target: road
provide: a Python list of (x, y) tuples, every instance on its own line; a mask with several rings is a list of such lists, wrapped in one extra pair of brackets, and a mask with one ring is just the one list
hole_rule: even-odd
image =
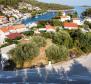
[(91, 54), (87, 55), (89, 56), (86, 56), (72, 60), (62, 64), (52, 65), (49, 66), (49, 65), (43, 68), (28, 69), (13, 71), (0, 71), (0, 84), (91, 84)]

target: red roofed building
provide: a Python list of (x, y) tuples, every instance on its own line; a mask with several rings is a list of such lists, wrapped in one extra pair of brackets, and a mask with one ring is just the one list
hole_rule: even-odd
[(76, 23), (70, 22), (66, 22), (63, 24), (65, 29), (78, 29), (78, 25)]
[(19, 33), (12, 33), (6, 36), (8, 37), (8, 38), (13, 40), (14, 39), (18, 38), (16, 37), (21, 37), (23, 36)]
[(9, 26), (0, 28), (1, 31), (4, 32), (5, 35), (9, 35), (11, 33), (17, 33), (15, 32), (20, 33), (28, 30), (24, 24), (18, 24), (20, 25)]
[(14, 27), (15, 26), (8, 26), (6, 27), (0, 28), (1, 31), (4, 32), (5, 35), (9, 35), (11, 33), (9, 32), (14, 33), (16, 32), (16, 31)]
[(7, 27), (2, 27), (4, 28), (0, 28), (1, 31), (4, 32), (5, 35), (8, 35), (9, 33), (9, 28)]
[(17, 24), (19, 25), (15, 25), (14, 27), (16, 31), (16, 32), (20, 33), (26, 31), (27, 31), (27, 29), (25, 25), (23, 24)]

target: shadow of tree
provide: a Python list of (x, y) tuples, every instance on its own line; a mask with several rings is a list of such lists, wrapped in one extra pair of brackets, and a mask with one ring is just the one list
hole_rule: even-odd
[(69, 76), (76, 75), (83, 76), (87, 76), (91, 77), (91, 73), (90, 73), (89, 69), (84, 66), (76, 60), (74, 58), (73, 62), (74, 61), (72, 65), (71, 64), (70, 69), (67, 73)]
[(90, 84), (91, 80), (91, 73), (88, 68), (87, 68), (80, 63), (78, 63), (80, 62), (76, 60), (72, 60), (74, 61), (70, 67), (68, 68), (70, 68), (69, 71), (65, 71), (64, 67), (60, 66), (58, 68), (54, 68), (53, 66), (42, 68), (44, 69), (40, 69), (40, 71), (36, 70), (38, 74), (41, 74), (41, 76), (43, 79), (43, 81), (48, 82), (49, 82), (49, 80), (53, 83), (57, 82), (60, 83), (62, 82), (62, 84), (82, 84), (80, 83), (85, 84)]
[[(41, 67), (39, 67), (31, 69), (22, 70), (18, 70), (18, 75), (15, 77), (18, 78), (18, 77), (23, 80), (20, 81), (25, 82), (32, 82), (32, 84), (35, 82), (36, 82), (36, 84), (40, 82), (42, 84), (53, 84), (51, 83), (56, 84), (90, 84), (91, 80), (91, 74), (89, 70), (87, 69), (89, 68), (87, 68), (80, 63), (78, 62), (80, 61), (75, 60), (74, 61), (70, 67), (69, 71), (65, 71), (65, 70), (64, 66), (60, 65), (58, 65), (60, 66), (56, 68), (56, 67), (53, 66), (55, 65), (48, 65), (44, 67), (43, 63), (42, 65), (41, 63)], [(72, 82), (71, 80), (69, 79), (72, 79)], [(75, 81), (73, 81), (74, 80), (75, 78)]]
[(14, 61), (10, 59), (8, 60), (4, 63), (4, 70), (7, 71), (12, 71), (16, 69), (16, 65)]

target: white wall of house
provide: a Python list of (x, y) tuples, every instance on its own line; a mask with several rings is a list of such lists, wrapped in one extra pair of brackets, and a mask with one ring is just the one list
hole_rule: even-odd
[(46, 28), (39, 28), (39, 31), (46, 31)]
[(23, 32), (27, 30), (26, 28), (19, 28), (21, 29), (16, 29), (16, 32), (19, 33)]
[(75, 23), (79, 25), (83, 25), (81, 21), (79, 20), (73, 20), (73, 23)]
[(36, 27), (37, 25), (37, 23), (33, 23), (26, 25), (30, 27), (28, 28)]
[(68, 30), (78, 29), (78, 27), (64, 27), (64, 29), (70, 29)]
[(53, 29), (48, 29), (45, 31), (50, 32), (55, 32), (55, 30)]
[(6, 36), (4, 34), (0, 34), (0, 44), (4, 44)]
[(87, 19), (84, 20), (90, 22), (91, 22), (91, 18), (87, 18)]
[(14, 30), (11, 30), (8, 32), (12, 33), (16, 33), (18, 31)]
[(60, 21), (65, 22), (63, 21), (70, 20), (71, 20), (70, 16), (65, 17), (67, 18), (61, 18)]
[(10, 34), (9, 30), (8, 32), (4, 32), (5, 35), (9, 35)]
[(10, 56), (9, 57), (8, 52), (12, 49), (16, 47), (16, 46), (17, 45), (14, 44), (1, 48), (1, 54), (2, 58), (3, 58), (7, 60), (11, 57)]

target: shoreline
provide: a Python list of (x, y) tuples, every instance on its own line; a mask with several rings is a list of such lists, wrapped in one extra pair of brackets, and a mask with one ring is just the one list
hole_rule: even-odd
[[(55, 64), (52, 64), (53, 68), (58, 69), (58, 68), (63, 67), (65, 71), (69, 71), (70, 70), (70, 68), (74, 63), (76, 61), (83, 66), (87, 68), (91, 67), (89, 66), (89, 63), (91, 59), (91, 53), (88, 54), (85, 54), (77, 58), (72, 59), (67, 61), (63, 61), (63, 62), (55, 63)], [(90, 68), (91, 69), (91, 68)]]

